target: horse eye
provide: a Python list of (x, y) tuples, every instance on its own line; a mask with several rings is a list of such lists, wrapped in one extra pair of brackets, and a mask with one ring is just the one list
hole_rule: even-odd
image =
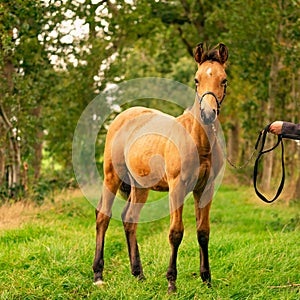
[(225, 80), (222, 80), (221, 85), (223, 85), (223, 86), (227, 84), (227, 79), (223, 79)]

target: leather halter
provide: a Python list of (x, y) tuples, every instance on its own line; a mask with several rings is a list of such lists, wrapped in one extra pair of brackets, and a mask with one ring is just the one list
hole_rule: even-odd
[(214, 93), (210, 91), (205, 92), (200, 96), (197, 90), (198, 84), (196, 84), (196, 88), (195, 88), (198, 101), (199, 101), (200, 107), (200, 111), (201, 109), (201, 105), (203, 100), (206, 95), (212, 95), (214, 98), (217, 104), (217, 113), (219, 116), (219, 110), (220, 112), (221, 105), (226, 95), (227, 83), (224, 84), (224, 89), (223, 96), (221, 100), (219, 100), (215, 93)]

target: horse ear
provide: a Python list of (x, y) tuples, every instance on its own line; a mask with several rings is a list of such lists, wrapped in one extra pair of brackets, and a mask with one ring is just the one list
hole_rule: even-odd
[(201, 62), (202, 55), (204, 51), (203, 48), (203, 43), (199, 43), (196, 48), (194, 54), (194, 58), (196, 62), (200, 64)]
[(220, 43), (219, 46), (219, 55), (221, 63), (223, 64), (227, 61), (228, 57), (228, 48), (224, 45), (226, 44)]

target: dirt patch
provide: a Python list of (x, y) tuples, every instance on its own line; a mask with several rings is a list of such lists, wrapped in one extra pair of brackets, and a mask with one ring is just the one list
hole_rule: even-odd
[(21, 201), (11, 204), (5, 204), (0, 207), (0, 230), (9, 229), (19, 228), (23, 224), (32, 221), (36, 216), (39, 212), (50, 209), (56, 204), (61, 201), (66, 201), (73, 197), (82, 197), (80, 190), (71, 190), (73, 191), (68, 191), (60, 194), (55, 197), (55, 203), (50, 201), (46, 200), (44, 204), (40, 206), (31, 203)]
[(22, 223), (29, 220), (42, 208), (38, 207), (37, 207), (31, 204), (20, 202), (16, 202), (18, 203), (10, 204), (5, 204), (0, 207), (0, 230), (6, 229), (10, 229), (20, 227)]

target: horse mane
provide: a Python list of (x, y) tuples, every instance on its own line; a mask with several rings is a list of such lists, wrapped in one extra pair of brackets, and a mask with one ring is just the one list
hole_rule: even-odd
[(201, 64), (202, 63), (206, 61), (215, 61), (221, 63), (221, 59), (220, 58), (218, 49), (215, 47), (211, 49), (206, 51), (202, 54), (201, 60)]
[[(200, 64), (204, 63), (206, 61), (214, 61), (223, 64), (227, 60), (228, 54), (226, 46), (223, 44), (219, 44), (210, 49), (209, 48), (206, 44), (200, 43), (199, 45), (198, 43), (196, 50), (194, 54), (195, 60)], [(219, 52), (222, 47), (222, 53)], [(205, 47), (207, 49), (204, 49), (204, 45)]]

